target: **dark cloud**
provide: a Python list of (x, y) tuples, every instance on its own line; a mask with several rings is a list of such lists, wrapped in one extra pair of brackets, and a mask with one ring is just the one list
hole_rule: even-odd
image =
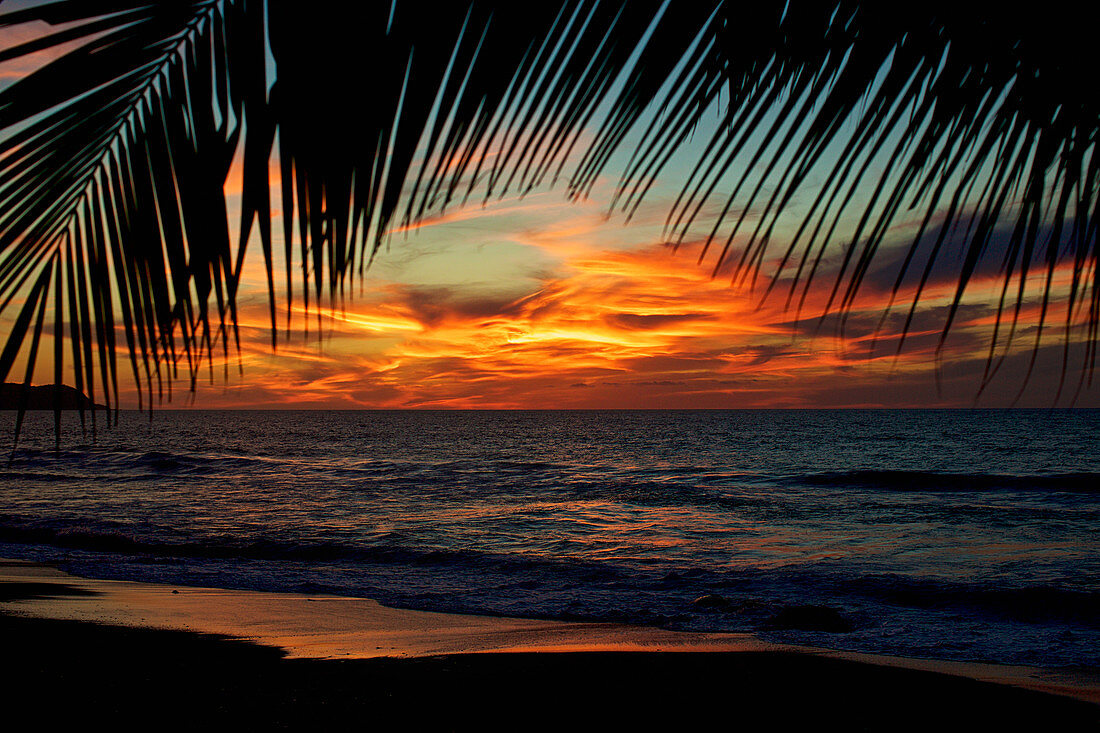
[(520, 311), (523, 299), (511, 294), (479, 294), (469, 295), (457, 293), (454, 289), (445, 287), (412, 287), (401, 290), (400, 300), (410, 311), (411, 316), (426, 327), (434, 327), (448, 321), (464, 321), (479, 320), (496, 317), (515, 317)]
[(359, 387), (350, 391), (348, 395), (351, 400), (360, 405), (368, 407), (379, 405), (384, 405), (401, 396), (402, 391), (393, 385), (381, 384), (373, 384)]
[(752, 355), (752, 359), (745, 365), (750, 367), (763, 365), (775, 358), (789, 356), (795, 356), (805, 354), (804, 350), (799, 350), (793, 349), (788, 346), (762, 345), (752, 345), (740, 348), (733, 351), (722, 352), (729, 355)]
[(645, 356), (626, 360), (626, 367), (628, 371), (647, 374), (656, 372), (671, 373), (694, 372), (713, 372), (726, 364), (725, 360), (714, 354), (704, 352), (702, 353), (684, 353), (672, 355)]
[[(910, 222), (895, 226), (893, 238), (897, 244), (880, 246), (864, 278), (864, 284), (881, 292), (888, 292), (894, 288), (907, 257), (912, 257), (900, 284), (902, 289), (915, 288), (928, 268), (928, 285), (956, 286), (969, 249), (966, 226), (954, 229), (946, 236), (930, 268), (928, 266), (936, 241), (940, 234), (938, 223), (931, 226), (914, 248), (912, 238), (917, 232)], [(974, 267), (972, 279), (984, 278), (999, 279), (1003, 276), (1002, 267), (1011, 250), (1012, 229), (1008, 225), (994, 230)], [(1030, 269), (1046, 270), (1047, 244), (1052, 232), (1048, 225), (1038, 233), (1038, 243), (1031, 255)], [(1062, 252), (1068, 244), (1068, 234), (1064, 234)], [(1066, 233), (1074, 225), (1071, 220), (1066, 222)]]
[(675, 324), (708, 320), (714, 320), (715, 315), (704, 313), (660, 314), (640, 314), (623, 312), (609, 315), (605, 319), (610, 325), (627, 330), (649, 330)]
[[(841, 335), (849, 339), (867, 339), (879, 335), (888, 336), (901, 333), (904, 328), (910, 334), (929, 332), (941, 333), (946, 324), (949, 313), (949, 306), (938, 306), (920, 307), (915, 311), (906, 329), (906, 320), (909, 316), (908, 306), (894, 308), (884, 316), (881, 311), (859, 311), (842, 314), (834, 312), (826, 315), (779, 322), (772, 325), (803, 337)], [(961, 304), (955, 314), (953, 327), (968, 321), (991, 316), (996, 312), (994, 307), (983, 304)]]
[[(926, 277), (925, 287), (937, 290), (957, 288), (968, 254), (969, 247), (965, 225), (951, 230), (932, 257), (939, 234), (939, 222), (935, 220), (914, 247), (913, 239), (917, 231), (917, 222), (907, 220), (896, 223), (873, 254), (862, 276), (858, 293), (863, 296), (898, 292), (903, 310), (909, 304), (905, 297), (912, 295), (922, 279)], [(1012, 228), (1005, 226), (994, 231), (973, 266), (969, 282), (1001, 282), (1004, 276), (1003, 267), (1011, 251)], [(810, 292), (819, 294), (832, 288), (844, 264), (842, 243), (846, 245), (851, 241), (836, 238), (814, 271)], [(771, 298), (786, 298), (803, 253), (801, 244), (779, 275)], [(1040, 231), (1028, 265), (1031, 272), (1045, 272), (1048, 242), (1052, 230), (1048, 227)], [(863, 252), (860, 244), (844, 272), (838, 292), (842, 297), (851, 281)], [(717, 273), (720, 277), (734, 273), (741, 251), (732, 249)], [(765, 262), (777, 268), (782, 248), (777, 243), (769, 251)], [(762, 269), (758, 283), (769, 283), (776, 273), (766, 264)], [(796, 299), (802, 292), (810, 267), (801, 272), (801, 282), (793, 285)], [(1060, 251), (1067, 252), (1072, 246), (1068, 233), (1063, 235)], [(1033, 297), (1040, 288), (1033, 287), (1027, 295)], [(1019, 272), (1020, 263), (1017, 256), (1014, 272)], [(1072, 220), (1066, 223), (1066, 233), (1072, 226)], [(812, 264), (817, 251), (808, 260)], [(1009, 291), (1010, 300), (1016, 291)]]
[[(1081, 367), (1079, 349), (1074, 349), (1061, 394), (1057, 391), (1062, 359), (1062, 349), (1053, 345), (1039, 349), (1032, 380), (1025, 380), (1032, 352), (1014, 353), (1006, 358), (985, 389), (981, 391), (981, 382), (986, 369), (986, 361), (983, 357), (943, 362), (938, 375), (932, 370), (916, 372), (855, 370), (839, 368), (835, 371), (843, 378), (815, 381), (797, 392), (800, 402), (818, 407), (957, 407), (964, 406), (1045, 408), (1075, 406), (1081, 408), (1100, 407), (1100, 389), (1091, 389), (1081, 380), (1088, 375)], [(1084, 385), (1076, 400), (1072, 400), (1080, 383)]]

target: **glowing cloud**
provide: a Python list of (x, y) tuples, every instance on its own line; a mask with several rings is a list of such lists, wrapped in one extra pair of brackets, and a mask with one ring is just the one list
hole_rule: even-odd
[[(479, 217), (465, 211), (422, 223), (407, 244), (396, 242), (364, 284), (363, 293), (343, 308), (310, 309), (313, 324), (319, 319), (324, 336), (270, 351), (269, 325), (258, 293), (244, 309), (243, 354), (247, 378), (205, 391), (197, 406), (274, 406), (353, 408), (622, 408), (899, 405), (966, 405), (974, 395), (984, 363), (983, 336), (992, 321), (993, 307), (983, 302), (965, 304), (952, 336), (939, 353), (946, 365), (938, 392), (933, 377), (943, 318), (953, 290), (949, 283), (933, 284), (909, 329), (905, 350), (897, 352), (904, 309), (882, 320), (889, 292), (869, 286), (850, 312), (841, 331), (837, 317), (819, 318), (830, 283), (812, 292), (800, 315), (784, 309), (782, 296), (760, 302), (760, 293), (731, 287), (728, 276), (711, 277), (712, 267), (697, 262), (699, 244), (673, 249), (636, 240), (657, 238), (647, 227), (622, 228), (589, 207), (571, 209), (547, 200), (504, 201)], [(516, 251), (507, 274), (502, 274), (499, 254)], [(1031, 324), (1038, 315), (1029, 307), (1020, 317)], [(1008, 388), (988, 393), (1007, 400)]]

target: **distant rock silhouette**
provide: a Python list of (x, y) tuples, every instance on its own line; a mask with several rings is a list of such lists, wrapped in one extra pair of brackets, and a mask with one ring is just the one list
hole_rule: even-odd
[[(15, 410), (19, 408), (21, 400), (26, 389), (26, 410), (54, 410), (56, 400), (62, 410), (92, 409), (93, 403), (87, 396), (74, 388), (66, 385), (46, 385), (25, 387), (20, 383), (2, 383), (0, 387), (0, 410)], [(105, 409), (103, 405), (95, 405), (95, 409)]]

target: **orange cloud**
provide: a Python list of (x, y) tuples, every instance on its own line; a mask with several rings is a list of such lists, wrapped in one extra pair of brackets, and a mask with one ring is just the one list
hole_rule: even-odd
[[(728, 277), (711, 278), (711, 268), (696, 262), (694, 244), (675, 252), (659, 245), (631, 248), (594, 244), (600, 219), (581, 214), (552, 226), (513, 233), (514, 239), (558, 262), (517, 294), (513, 282), (496, 289), (373, 280), (367, 295), (344, 310), (321, 309), (324, 339), (270, 352), (266, 313), (258, 301), (246, 312), (245, 381), (204, 393), (199, 406), (273, 406), (371, 408), (491, 408), (897, 406), (965, 405), (973, 397), (984, 361), (983, 340), (993, 311), (987, 302), (967, 302), (959, 313), (957, 333), (947, 342), (947, 394), (937, 394), (933, 377), (935, 355), (952, 289), (935, 286), (910, 327), (905, 350), (896, 354), (905, 308), (880, 323), (889, 294), (869, 287), (852, 308), (842, 332), (837, 317), (819, 318), (831, 282), (812, 291), (801, 319), (783, 308), (781, 297), (760, 304), (759, 293), (731, 287)], [(1029, 304), (1022, 317), (1033, 325), (1038, 312)]]

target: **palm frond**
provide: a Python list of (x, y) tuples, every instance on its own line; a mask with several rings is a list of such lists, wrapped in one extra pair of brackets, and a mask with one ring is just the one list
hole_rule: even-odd
[[(57, 31), (0, 52), (0, 62), (76, 41), (83, 44), (0, 92), (0, 310), (17, 309), (0, 359), (0, 380), (26, 355), (28, 381), (52, 309), (55, 373), (60, 380), (66, 326), (77, 386), (118, 406), (116, 348), (127, 355), (140, 393), (164, 395), (183, 363), (192, 386), (212, 348), (229, 355), (235, 335), (237, 276), (255, 226), (266, 262), (273, 345), (276, 337), (276, 294), (269, 163), (279, 157), (288, 325), (295, 296), (307, 307), (340, 298), (347, 279), (367, 267), (387, 232), (450, 206), (564, 180), (571, 196), (585, 196), (629, 144), (615, 203), (630, 217), (716, 109), (722, 122), (702, 145), (665, 222), (673, 244), (704, 225), (715, 268), (750, 283), (767, 274), (766, 294), (785, 291), (788, 306), (803, 307), (813, 282), (833, 278), (827, 308), (845, 313), (898, 235), (897, 224), (917, 212), (916, 233), (893, 267), (893, 296), (913, 313), (937, 268), (951, 267), (957, 289), (943, 330), (946, 335), (972, 280), (996, 261), (1004, 285), (990, 354), (1013, 337), (1033, 272), (1043, 273), (1036, 352), (1053, 299), (1064, 299), (1067, 359), (1070, 329), (1084, 329), (1086, 372), (1095, 364), (1100, 306), (1096, 277), (1099, 162), (1095, 153), (1100, 98), (1079, 74), (1090, 66), (1087, 24), (1066, 24), (1058, 14), (1009, 15), (992, 3), (924, 3), (903, 8), (855, 0), (661, 3), (657, 0), (439, 3), (414, 0), (374, 3), (214, 0), (149, 3), (120, 0), (64, 0), (0, 15), (0, 27), (38, 20), (56, 25)], [(237, 149), (243, 149), (242, 219), (231, 237), (223, 185)], [(1060, 266), (1072, 271), (1068, 295), (1053, 286)]]
[[(957, 284), (942, 331), (945, 339), (974, 275), (996, 261), (1005, 288), (997, 311), (986, 382), (995, 368), (993, 349), (1012, 339), (1025, 299), (1036, 296), (1042, 304), (1032, 352), (1037, 353), (1050, 310), (1056, 268), (1069, 263), (1072, 272), (1063, 328), (1067, 356), (1072, 328), (1085, 330), (1084, 375), (1095, 363), (1100, 296), (1096, 285), (1099, 100), (1089, 70), (1093, 66), (1089, 30), (1073, 21), (1073, 7), (1056, 3), (1036, 13), (1013, 13), (994, 3), (923, 3), (903, 6), (844, 0), (834, 3), (722, 3), (697, 46), (687, 54), (685, 75), (666, 102), (670, 112), (645, 130), (621, 185), (616, 204), (631, 213), (697, 124), (700, 114), (724, 91), (728, 96), (723, 122), (700, 155), (666, 221), (674, 243), (682, 242), (704, 209), (736, 170), (721, 213), (708, 226), (704, 249), (716, 243), (715, 272), (732, 267), (738, 279), (757, 279), (792, 205), (815, 175), (824, 182), (801, 208), (799, 226), (784, 234), (766, 292), (786, 288), (788, 305), (802, 306), (822, 271), (823, 259), (844, 245), (825, 310), (848, 312), (883, 247), (900, 239), (893, 227), (915, 210), (920, 223), (894, 273), (893, 296), (910, 298), (899, 350), (934, 270), (949, 267)], [(583, 192), (600, 168), (597, 160), (572, 180), (573, 192)], [(592, 151), (617, 146), (622, 134), (608, 131)], [(1036, 268), (1044, 275), (1037, 296), (1026, 285)]]
[[(277, 70), (272, 109), (277, 124), (283, 212), (297, 212), (298, 232), (290, 216), (283, 216), (287, 262), (297, 240), (302, 270), (301, 294), (308, 308), (311, 286), (314, 299), (333, 298), (349, 272), (365, 267), (396, 216), (404, 227), (480, 190), (486, 198), (531, 189), (563, 163), (656, 16), (661, 4), (645, 0), (628, 3), (573, 1), (555, 3), (474, 2), (462, 3), (406, 2), (356, 5), (323, 1), (304, 13), (298, 4), (272, 2), (270, 43)], [(351, 82), (340, 70), (363, 70)]]
[[(120, 320), (134, 380), (150, 392), (170, 388), (182, 352), (194, 380), (200, 359), (232, 326), (232, 286), (234, 275), (222, 188), (242, 124), (243, 74), (233, 74), (227, 64), (226, 42), (235, 25), (245, 24), (249, 7), (205, 1), (151, 4), (134, 2), (58, 2), (0, 16), (0, 26), (37, 19), (69, 27), (5, 53), (10, 56), (81, 38), (86, 42), (0, 92), (0, 282), (0, 310), (19, 309), (0, 361), (0, 380), (9, 374), (28, 335), (32, 336), (25, 380), (29, 383), (48, 305), (52, 300), (55, 373), (60, 381), (64, 354), (61, 344), (67, 320), (75, 384), (95, 401), (97, 384), (108, 408), (118, 405), (117, 326)], [(216, 314), (207, 305), (214, 294)]]

